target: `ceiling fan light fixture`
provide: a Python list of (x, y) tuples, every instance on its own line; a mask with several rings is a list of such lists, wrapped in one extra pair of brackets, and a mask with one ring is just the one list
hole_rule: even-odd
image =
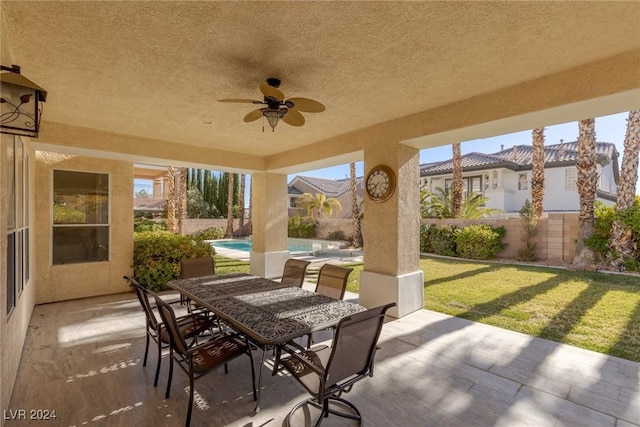
[(244, 116), (243, 121), (247, 123), (259, 120), (262, 115), (263, 133), (264, 131), (264, 119), (266, 118), (273, 132), (281, 118), (288, 125), (298, 127), (304, 125), (305, 119), (301, 112), (317, 113), (325, 110), (325, 106), (319, 102), (306, 98), (295, 98), (285, 99), (284, 93), (278, 89), (281, 83), (279, 79), (273, 78), (268, 78), (266, 84), (262, 84), (258, 87), (263, 96), (263, 100), (231, 98), (227, 99), (220, 99), (219, 102), (250, 103), (264, 106), (264, 108), (258, 108), (251, 111)]
[(269, 124), (273, 132), (279, 121), (286, 113), (289, 110), (285, 108), (277, 109), (265, 108), (261, 110), (264, 117), (266, 117)]

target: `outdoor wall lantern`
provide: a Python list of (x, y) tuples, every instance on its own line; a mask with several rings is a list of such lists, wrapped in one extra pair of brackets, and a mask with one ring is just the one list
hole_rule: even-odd
[(4, 133), (16, 135), (27, 136), (37, 138), (39, 132), (41, 115), (43, 110), (42, 103), (46, 101), (47, 92), (36, 84), (20, 74), (20, 67), (15, 64), (10, 67), (0, 66), (0, 133)]

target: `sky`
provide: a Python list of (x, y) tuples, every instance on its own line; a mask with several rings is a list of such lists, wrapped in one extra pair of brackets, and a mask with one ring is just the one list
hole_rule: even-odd
[[(494, 137), (467, 141), (461, 143), (461, 151), (463, 155), (471, 152), (490, 153), (499, 152), (503, 144), (505, 149), (517, 145), (531, 145), (532, 139), (531, 130)], [(595, 118), (595, 125), (596, 141), (614, 143), (619, 154), (619, 167), (622, 163), (623, 147), (626, 130), (628, 112)], [(578, 137), (578, 122), (571, 122), (563, 124), (545, 127), (545, 145), (551, 145), (560, 143), (560, 138), (566, 142), (576, 141)], [(305, 172), (299, 175), (321, 178), (338, 179), (349, 177), (350, 172), (349, 164)], [(450, 159), (452, 155), (451, 144), (420, 151), (420, 164)], [(357, 162), (356, 167), (357, 176), (363, 176), (363, 162)], [(636, 186), (636, 194), (640, 194), (640, 179)], [(296, 175), (289, 175), (290, 180)]]
[[(623, 145), (626, 131), (628, 112), (626, 112), (595, 118), (596, 141), (614, 143), (619, 153), (619, 164), (621, 168), (623, 153)], [(471, 152), (490, 153), (500, 151), (502, 145), (507, 148), (517, 145), (530, 145), (532, 140), (531, 130), (494, 137), (467, 141), (461, 143), (461, 151), (463, 155)], [(567, 142), (577, 141), (578, 135), (578, 122), (571, 122), (563, 124), (545, 127), (545, 145), (559, 144), (561, 139)], [(300, 175), (319, 178), (334, 179), (348, 178), (350, 174), (350, 165), (346, 164), (327, 168), (302, 172)], [(420, 151), (420, 164), (450, 159), (452, 155), (451, 144)], [(356, 176), (363, 176), (363, 162), (356, 162)], [(136, 182), (135, 192), (143, 188), (151, 191), (143, 182)], [(636, 194), (640, 194), (640, 179), (636, 186)], [(247, 180), (247, 191), (245, 199), (248, 203), (249, 193)], [(297, 175), (288, 175), (289, 182)]]

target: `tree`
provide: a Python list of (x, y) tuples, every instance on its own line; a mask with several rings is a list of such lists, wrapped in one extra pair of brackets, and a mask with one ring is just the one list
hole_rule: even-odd
[[(423, 188), (420, 193), (421, 203), (421, 214), (423, 218), (454, 218), (453, 209), (453, 201), (450, 193), (448, 193), (440, 187), (437, 187), (435, 193), (430, 192), (427, 188)], [(484, 206), (488, 198), (479, 193), (471, 193), (461, 202), (460, 214), (459, 218), (472, 219), (476, 219), (494, 215), (503, 212), (498, 209), (488, 208)]]
[(250, 179), (249, 198), (248, 221), (248, 235), (252, 235), (252, 206), (253, 186), (253, 180), (252, 178)]
[(594, 211), (598, 178), (596, 160), (595, 129), (594, 130), (595, 120), (592, 118), (579, 121), (578, 154), (578, 159), (576, 163), (577, 171), (577, 185), (580, 201), (579, 226), (578, 237), (575, 256), (570, 267), (575, 270), (590, 270), (594, 269), (594, 252), (586, 245), (585, 240), (593, 236), (595, 218)]
[(167, 180), (168, 182), (167, 205), (167, 227), (169, 231), (174, 232), (176, 231), (175, 216), (175, 171), (172, 166), (168, 166)]
[(615, 207), (616, 217), (612, 225), (610, 236), (610, 246), (613, 253), (612, 263), (619, 264), (626, 258), (633, 258), (637, 250), (634, 240), (633, 231), (630, 227), (624, 225), (619, 217), (623, 212), (631, 208), (634, 204), (636, 197), (636, 184), (638, 177), (638, 167), (640, 152), (640, 110), (631, 110), (627, 120), (627, 129), (624, 142), (623, 157)]
[(362, 247), (362, 242), (361, 225), (359, 208), (357, 202), (356, 174), (355, 163), (350, 163), (350, 187), (351, 195), (352, 211), (353, 233), (353, 246), (356, 248)]
[(225, 238), (233, 238), (233, 211), (232, 207), (233, 203), (233, 187), (234, 183), (233, 174), (229, 173), (225, 175), (228, 177), (227, 198), (227, 226), (225, 234)]
[(209, 214), (209, 207), (204, 200), (201, 192), (195, 188), (187, 190), (187, 216), (190, 218), (207, 218)]
[(325, 194), (319, 193), (312, 195), (309, 193), (304, 193), (298, 200), (296, 205), (298, 209), (304, 209), (308, 216), (319, 218), (323, 215), (327, 217), (332, 215), (334, 210), (339, 211), (341, 210), (341, 206), (338, 200), (334, 198), (327, 198)]
[(134, 193), (134, 197), (136, 198), (143, 199), (147, 199), (151, 198), (151, 195), (144, 189), (142, 189), (137, 192)]
[(531, 203), (533, 211), (533, 216), (536, 220), (541, 218), (543, 213), (544, 183), (544, 169), (545, 159), (544, 144), (545, 140), (544, 133), (545, 127), (533, 129), (532, 134), (532, 162), (531, 195)]
[(453, 174), (451, 188), (451, 194), (452, 212), (453, 218), (461, 218), (461, 213), (463, 190), (462, 163), (461, 148), (460, 143), (452, 143), (453, 159)]
[(179, 190), (178, 195), (177, 218), (177, 229), (180, 234), (184, 233), (183, 232), (183, 221), (184, 221), (187, 209), (186, 208), (187, 199), (186, 195), (187, 189), (187, 168), (179, 168)]
[(244, 199), (245, 189), (245, 174), (240, 174), (240, 190), (238, 199), (239, 211), (240, 211), (239, 218), (239, 227), (240, 233), (243, 233), (244, 225), (244, 211), (245, 211), (244, 207), (245, 203)]

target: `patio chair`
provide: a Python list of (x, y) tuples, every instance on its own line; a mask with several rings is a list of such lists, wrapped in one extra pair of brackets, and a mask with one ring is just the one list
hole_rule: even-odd
[(169, 398), (172, 378), (174, 361), (178, 364), (183, 371), (189, 376), (189, 405), (185, 425), (189, 427), (193, 407), (194, 391), (194, 380), (212, 371), (219, 366), (224, 365), (226, 374), (228, 372), (226, 363), (244, 354), (248, 355), (250, 360), (252, 379), (252, 388), (254, 400), (257, 400), (255, 381), (255, 373), (251, 349), (247, 337), (236, 334), (226, 334), (220, 335), (206, 342), (193, 347), (188, 346), (172, 307), (157, 296), (155, 297), (158, 310), (170, 336), (170, 366), (169, 375), (165, 397)]
[[(185, 258), (180, 261), (181, 269), (181, 278), (183, 279), (206, 276), (213, 275), (215, 274), (215, 266), (214, 259), (208, 255), (204, 257), (192, 258)], [(184, 305), (185, 301), (189, 310), (191, 310), (191, 307), (188, 302), (186, 297), (181, 294), (180, 297), (180, 303)]]
[[(350, 274), (354, 269), (330, 264), (324, 264), (319, 271), (315, 292), (335, 299), (343, 299), (346, 289), (347, 282)], [(308, 334), (308, 338), (307, 349), (312, 345), (312, 334)]]
[[(146, 288), (139, 284), (135, 278), (128, 276), (124, 276), (124, 279), (128, 281), (133, 287), (142, 308), (145, 314), (147, 327), (146, 336), (145, 352), (142, 366), (146, 366), (149, 348), (149, 344), (151, 339), (157, 343), (157, 365), (154, 380), (154, 387), (157, 386), (162, 357), (162, 347), (169, 345), (169, 335), (163, 323), (158, 321), (149, 302), (149, 292)], [(202, 333), (212, 328), (211, 321), (207, 316), (200, 314), (188, 314), (177, 319), (183, 336), (196, 342), (196, 337)]]
[(353, 269), (353, 268), (344, 267), (330, 264), (324, 264), (319, 271), (315, 292), (335, 299), (343, 299), (346, 289), (348, 278)]
[[(332, 414), (362, 422), (362, 417), (356, 406), (341, 397), (342, 393), (348, 393), (356, 382), (373, 375), (373, 367), (375, 354), (386, 311), (396, 304), (392, 303), (349, 316), (341, 320), (337, 327), (331, 346), (319, 345), (307, 350), (298, 351), (296, 347), (285, 346), (290, 355), (283, 358), (278, 362), (313, 396), (293, 407), (287, 416), (287, 425), (291, 425), (291, 418), (294, 412), (306, 404), (310, 404), (321, 409), (321, 414), (315, 426), (319, 426), (325, 418)], [(328, 405), (332, 402), (336, 402), (351, 409), (352, 413), (340, 412)]]
[(304, 281), (306, 270), (311, 261), (300, 260), (291, 258), (292, 259), (287, 260), (284, 266), (282, 278), (280, 283), (295, 287), (301, 287)]

